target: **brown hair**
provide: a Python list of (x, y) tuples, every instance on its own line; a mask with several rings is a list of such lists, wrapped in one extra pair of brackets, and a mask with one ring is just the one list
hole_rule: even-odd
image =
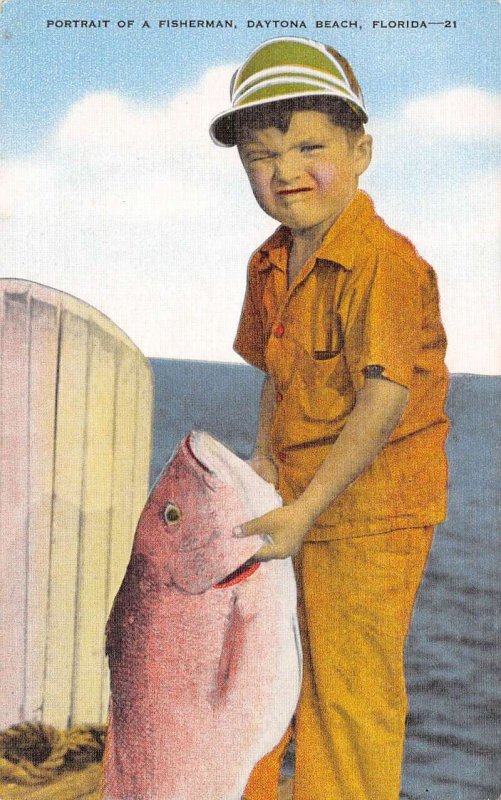
[(270, 102), (240, 110), (233, 119), (233, 141), (238, 144), (245, 138), (247, 133), (253, 130), (259, 130), (270, 127), (278, 128), (283, 134), (288, 131), (292, 114), (298, 111), (316, 111), (326, 114), (334, 125), (344, 128), (348, 134), (356, 134), (357, 137), (364, 133), (364, 126), (359, 116), (345, 101), (333, 96), (325, 95), (308, 95), (299, 97)]

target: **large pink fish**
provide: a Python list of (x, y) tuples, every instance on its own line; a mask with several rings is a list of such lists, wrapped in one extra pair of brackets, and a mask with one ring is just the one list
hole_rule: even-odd
[(248, 465), (207, 434), (194, 432), (181, 444), (159, 478), (138, 523), (130, 562), (107, 624), (107, 649), (111, 674), (109, 730), (105, 756), (104, 796), (108, 800), (239, 800), (253, 765), (278, 742), (292, 717), (299, 695), (301, 659), (296, 613), (296, 587), (290, 559), (248, 564), (263, 543), (261, 537), (233, 538), (232, 528), (281, 504), (275, 489), (256, 475)]

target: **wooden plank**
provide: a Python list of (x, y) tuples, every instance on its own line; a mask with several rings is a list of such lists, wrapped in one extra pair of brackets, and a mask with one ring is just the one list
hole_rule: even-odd
[(74, 673), (70, 724), (98, 723), (101, 711), (102, 669), (104, 630), (107, 603), (106, 591), (107, 581), (108, 542), (111, 517), (115, 399), (115, 365), (116, 343), (112, 337), (102, 331), (94, 322), (90, 325), (90, 360), (88, 377), (87, 426), (84, 473), (83, 513), (80, 538)]
[(85, 440), (88, 348), (88, 322), (65, 310), (61, 314), (60, 350), (56, 416), (56, 441), (53, 514), (51, 537), (49, 602), (43, 710), (44, 721), (63, 728), (69, 724), (71, 691), (73, 674), (74, 640), (78, 567), (79, 534), (81, 522), (82, 486)]
[(0, 579), (0, 651), (4, 656), (0, 661), (0, 684), (2, 688), (2, 702), (0, 706), (0, 729), (22, 720), (25, 685), (27, 546), (28, 480), (28, 416), (29, 412), (28, 389), (29, 342), (28, 337), (28, 292), (17, 293), (5, 291), (3, 298), (3, 319), (1, 373), (0, 484), (0, 532), (2, 553)]
[(59, 321), (57, 296), (54, 292), (53, 304), (43, 302), (32, 296), (30, 311), (30, 436), (29, 469), (30, 479), (29, 494), (28, 556), (27, 635), (26, 674), (26, 692), (24, 708), (24, 720), (40, 721), (42, 716), (45, 644), (47, 632), (47, 620), (50, 543), (52, 511), (56, 390), (57, 374)]
[[(137, 390), (137, 353), (122, 344), (119, 350), (119, 358), (117, 369), (112, 500), (112, 512), (108, 546), (108, 568), (106, 592), (107, 601), (106, 605), (105, 622), (108, 616), (115, 596), (121, 583), (129, 559), (134, 533), (133, 504), (133, 488), (135, 467), (135, 441)], [(103, 651), (102, 674), (102, 693), (100, 721), (106, 721), (109, 697), (109, 674), (107, 660)]]
[[(69, 295), (27, 281), (0, 279), (0, 291), (11, 296), (8, 314), (0, 302), (0, 335), (6, 343), (10, 367), (3, 383), (7, 396), (0, 393), (2, 408), (7, 409), (11, 393), (18, 405), (14, 416), (3, 426), (0, 418), (0, 454), (3, 477), (0, 481), (0, 532), (9, 529), (10, 550), (4, 546), (0, 582), (4, 625), (0, 622), (1, 650), (17, 657), (9, 659), (1, 693), (14, 693), (15, 716), (5, 716), (2, 728), (23, 719), (41, 719), (63, 728), (71, 722), (71, 701), (74, 721), (98, 721), (106, 717), (108, 688), (102, 633), (106, 617), (128, 562), (136, 519), (142, 509), (147, 492), (151, 444), (152, 382), (149, 365), (125, 334), (101, 313)], [(99, 434), (99, 455), (88, 450), (88, 469), (84, 472), (85, 442), (93, 437), (90, 427), (100, 430), (104, 406), (95, 412), (87, 407), (87, 379), (93, 380), (88, 348), (89, 321), (121, 354), (115, 397), (116, 415), (108, 419), (106, 435)], [(12, 489), (13, 474), (5, 469), (7, 448), (13, 455), (12, 438), (19, 442), (24, 437), (23, 453), (16, 454), (17, 490)], [(93, 623), (83, 635), (79, 622), (86, 618), (88, 603), (103, 622), (101, 630)], [(18, 328), (13, 311), (25, 303), (24, 345), (20, 345)], [(102, 368), (98, 384), (117, 367), (108, 361)], [(86, 510), (86, 501), (97, 502), (97, 518)], [(91, 683), (88, 679), (91, 658), (99, 663)], [(108, 504), (104, 510), (98, 498), (107, 493), (106, 482), (110, 485)], [(18, 418), (24, 419), (24, 433), (16, 434)], [(27, 302), (31, 295), (31, 340)], [(22, 526), (11, 525), (12, 515), (17, 516)], [(8, 593), (12, 605), (5, 613)], [(136, 405), (142, 409), (136, 420)], [(58, 327), (58, 305), (62, 308)], [(1, 335), (7, 321), (6, 336)]]

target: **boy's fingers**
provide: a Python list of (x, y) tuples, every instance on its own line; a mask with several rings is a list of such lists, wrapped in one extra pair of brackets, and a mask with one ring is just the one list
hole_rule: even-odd
[(273, 559), (273, 547), (268, 545), (264, 545), (258, 552), (254, 557), (254, 561), (265, 561)]
[(233, 537), (240, 538), (254, 535), (263, 534), (264, 531), (262, 522), (257, 518), (246, 523), (240, 526), (236, 526), (233, 530)]
[(269, 544), (265, 544), (256, 554), (252, 559), (256, 561), (269, 561), (275, 559), (281, 559), (286, 558), (290, 555), (283, 547), (279, 546), (272, 542), (271, 537), (264, 537), (269, 539)]
[(264, 526), (256, 524), (260, 521), (257, 519), (243, 525), (233, 528), (233, 536), (237, 538), (242, 538), (254, 535), (260, 535), (265, 543), (257, 553), (250, 559), (254, 562), (261, 561), (267, 561), (277, 557), (276, 547), (270, 535), (262, 532)]

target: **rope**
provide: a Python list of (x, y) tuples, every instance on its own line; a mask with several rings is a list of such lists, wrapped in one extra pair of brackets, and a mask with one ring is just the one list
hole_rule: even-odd
[(24, 722), (13, 726), (0, 734), (0, 781), (25, 785), (38, 785), (47, 783), (57, 778), (65, 771), (80, 770), (92, 763), (101, 761), (104, 749), (106, 730), (105, 725), (81, 725), (66, 731), (59, 731), (52, 726), (41, 723)]

